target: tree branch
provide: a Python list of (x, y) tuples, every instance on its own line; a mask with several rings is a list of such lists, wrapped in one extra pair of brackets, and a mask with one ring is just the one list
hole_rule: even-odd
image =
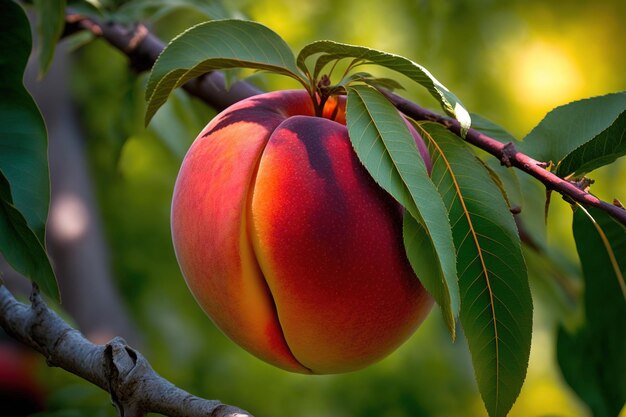
[[(139, 24), (130, 29), (112, 22), (103, 23), (94, 19), (75, 14), (68, 14), (66, 17), (65, 36), (86, 29), (96, 36), (101, 37), (121, 52), (128, 56), (131, 66), (138, 72), (149, 71), (161, 52), (165, 47), (164, 43), (150, 32), (144, 25)], [(241, 81), (235, 83), (227, 89), (224, 75), (219, 72), (211, 72), (185, 83), (183, 88), (191, 94), (199, 98), (212, 107), (219, 111), (224, 109), (237, 102), (262, 92), (248, 83)]]
[(60, 367), (80, 377), (109, 392), (120, 416), (129, 417), (140, 417), (149, 412), (159, 413), (173, 417), (252, 417), (246, 411), (219, 402), (198, 398), (179, 388), (157, 374), (151, 367), (149, 363), (140, 353), (129, 346), (120, 338), (115, 338), (105, 345), (96, 345), (85, 339), (79, 331), (72, 328), (47, 306), (35, 287), (31, 295), (31, 306), (18, 302), (8, 290), (0, 284), (0, 325), (9, 335), (32, 348), (45, 356), (49, 365)]
[[(8, 290), (0, 284), (0, 326), (10, 335), (44, 355), (50, 365), (60, 367), (92, 383), (109, 392), (120, 416), (133, 417), (142, 416), (151, 411), (175, 417), (249, 417), (250, 413), (219, 402), (198, 398), (175, 386), (157, 374), (143, 356), (120, 338), (115, 338), (104, 346), (91, 343), (46, 306), (36, 289), (31, 296), (31, 307), (18, 302)], [(514, 166), (538, 179), (548, 187), (562, 194), (567, 199), (600, 208), (626, 226), (626, 210), (600, 200), (569, 182), (560, 178), (544, 169), (544, 164), (516, 150), (512, 144), (503, 144), (471, 128), (464, 140), (497, 157), (507, 166)], [(165, 45), (141, 24), (129, 29), (114, 23), (102, 23), (94, 19), (69, 13), (66, 17), (66, 35), (83, 30), (87, 30), (105, 40), (128, 56), (134, 69), (138, 71), (149, 70)], [(187, 83), (184, 87), (190, 94), (198, 97), (217, 110), (221, 110), (236, 102), (259, 93), (256, 88), (245, 82), (237, 82), (227, 90), (223, 75), (218, 72), (212, 72)], [(417, 120), (431, 120), (441, 124), (460, 137), (460, 124), (456, 121), (429, 111), (399, 96), (390, 94), (390, 98), (399, 110)]]
[[(543, 183), (547, 189), (556, 191), (566, 198), (580, 203), (587, 206), (592, 206), (603, 210), (626, 226), (626, 210), (617, 206), (601, 200), (589, 193), (578, 187), (576, 182), (570, 182), (559, 177), (545, 169), (546, 164), (536, 160), (523, 153), (516, 150), (512, 142), (504, 144), (474, 129), (470, 128), (465, 138), (466, 141), (500, 159), (501, 163), (509, 167), (513, 166), (533, 176)], [(442, 116), (421, 107), (395, 94), (386, 94), (399, 110), (415, 120), (425, 120), (437, 122), (443, 125), (461, 138), (461, 124), (456, 120)]]
[[(514, 166), (538, 179), (548, 188), (557, 191), (568, 201), (575, 201), (587, 206), (593, 206), (606, 212), (621, 223), (626, 226), (626, 210), (613, 204), (608, 203), (577, 187), (576, 183), (566, 181), (545, 169), (546, 164), (516, 150), (513, 144), (504, 144), (474, 129), (470, 129), (465, 140), (475, 146), (497, 157), (508, 167)], [(67, 15), (67, 30), (73, 31), (86, 29), (108, 41), (112, 45), (127, 54), (134, 68), (139, 71), (148, 70), (152, 65), (164, 47), (163, 43), (146, 29), (142, 24), (130, 30), (118, 24), (112, 23), (103, 24), (93, 19), (75, 15)], [(186, 84), (184, 88), (190, 93), (200, 98), (217, 110), (222, 110), (231, 104), (260, 92), (249, 84), (241, 81), (226, 90), (223, 76), (218, 72), (212, 72)], [(428, 120), (440, 123), (461, 138), (461, 129), (458, 121), (427, 110), (412, 102), (394, 94), (387, 95), (400, 111), (417, 120)]]

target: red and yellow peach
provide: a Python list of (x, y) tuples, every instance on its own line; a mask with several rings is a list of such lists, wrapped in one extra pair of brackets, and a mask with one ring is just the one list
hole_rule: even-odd
[[(211, 121), (194, 142), (183, 162), (175, 187), (172, 209), (172, 232), (176, 255), (188, 285), (199, 304), (219, 328), (234, 341), (259, 358), (289, 371), (321, 374), (355, 370), (383, 358), (410, 336), (431, 309), (432, 301), (415, 275), (406, 257), (402, 239), (402, 207), (375, 183), (353, 151), (345, 124), (345, 99), (331, 98), (325, 106), (323, 117), (315, 117), (311, 99), (305, 91), (281, 91), (255, 96), (231, 106)], [(421, 139), (413, 130), (423, 157), (428, 162), (428, 156)]]

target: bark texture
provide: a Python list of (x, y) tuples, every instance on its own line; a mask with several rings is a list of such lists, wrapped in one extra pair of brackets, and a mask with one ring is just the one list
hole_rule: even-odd
[(87, 340), (79, 331), (72, 328), (45, 304), (37, 289), (32, 289), (30, 306), (17, 301), (5, 286), (0, 286), (0, 326), (12, 337), (42, 354), (50, 366), (57, 366), (80, 377), (109, 392), (120, 417), (138, 417), (150, 412), (158, 413), (173, 417), (252, 417), (249, 413), (236, 407), (223, 404), (218, 401), (201, 399), (177, 387), (156, 373), (144, 357), (120, 338), (115, 338), (104, 345), (97, 345)]

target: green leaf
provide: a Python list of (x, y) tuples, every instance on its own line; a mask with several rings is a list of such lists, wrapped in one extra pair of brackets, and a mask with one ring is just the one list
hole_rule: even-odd
[(582, 267), (585, 285), (584, 300), (585, 323), (573, 333), (568, 333), (563, 327), (559, 329), (557, 343), (557, 358), (564, 378), (582, 400), (590, 407), (594, 417), (613, 417), (618, 415), (626, 402), (626, 362), (625, 358), (626, 346), (626, 303), (615, 269), (611, 267), (612, 259), (598, 228), (603, 232), (614, 255), (614, 259), (622, 276), (626, 274), (626, 228), (604, 212), (593, 208), (586, 208), (597, 224), (597, 228), (581, 208), (577, 208), (574, 214), (573, 227), (574, 236)]
[(479, 160), (487, 169), (492, 179), (500, 189), (502, 194), (510, 209), (516, 208), (519, 209), (523, 209), (524, 205), (524, 199), (519, 178), (516, 171), (501, 164), (497, 158), (490, 158), (485, 161)]
[(308, 82), (296, 66), (294, 57), (288, 45), (274, 32), (262, 25), (251, 21), (233, 20), (221, 20), (202, 23), (191, 28), (179, 35), (170, 42), (155, 63), (148, 80), (146, 94), (148, 105), (146, 113), (146, 125), (158, 109), (166, 100), (172, 90), (182, 85), (189, 80), (212, 70), (231, 68), (246, 68), (267, 70), (292, 77), (308, 88)]
[(65, 37), (64, 40), (64, 45), (68, 53), (71, 53), (76, 51), (82, 47), (90, 43), (96, 39), (96, 36), (92, 32), (86, 31), (81, 31)]
[(156, 140), (159, 140), (178, 160), (182, 161), (193, 139), (206, 123), (206, 120), (200, 120), (196, 116), (190, 97), (182, 91), (175, 91), (171, 98), (154, 117), (149, 131), (154, 134)]
[(546, 198), (546, 188), (541, 182), (529, 175), (519, 175), (518, 178), (522, 192), (523, 197), (522, 208), (521, 212), (518, 216), (524, 226), (525, 230), (536, 246), (545, 249), (547, 248), (547, 227), (545, 218)]
[(447, 113), (455, 117), (460, 123), (464, 132), (470, 127), (471, 121), (470, 115), (461, 103), (459, 99), (434, 77), (428, 70), (416, 63), (401, 56), (364, 47), (344, 44), (326, 40), (311, 43), (303, 48), (297, 58), (297, 66), (307, 72), (306, 59), (317, 54), (322, 54), (315, 69), (320, 65), (337, 59), (350, 58), (361, 59), (363, 64), (376, 64), (401, 73), (426, 88), (436, 100), (437, 99)]
[(66, 0), (35, 0), (35, 6), (37, 10), (38, 19), (39, 74), (41, 78), (47, 71), (53, 59), (55, 49), (62, 33), (65, 23), (65, 18)]
[(518, 396), (525, 378), (530, 350), (532, 326), (532, 303), (526, 267), (521, 250), (521, 245), (514, 220), (501, 193), (483, 164), (478, 160), (463, 142), (443, 126), (435, 123), (420, 123), (419, 127), (428, 146), (433, 163), (432, 178), (442, 196), (449, 214), (457, 256), (461, 302), (460, 318), (469, 346), (480, 391), (490, 417), (505, 416)]
[[(319, 79), (319, 76), (324, 67), (334, 61), (337, 61), (345, 57), (334, 54), (327, 53), (319, 56), (316, 60), (314, 68), (313, 77), (315, 79)], [(300, 59), (302, 55), (303, 51), (301, 51), (298, 57), (298, 65), (305, 73), (308, 69), (305, 64), (306, 58), (301, 62)], [(363, 60), (353, 59), (350, 64), (346, 70), (347, 73), (349, 68), (353, 68), (357, 64)]]
[(561, 251), (566, 248), (552, 247), (537, 249), (529, 245), (523, 245), (522, 249), (528, 270), (529, 279), (534, 300), (538, 300), (545, 309), (544, 313), (568, 326), (576, 322), (579, 318), (576, 311), (577, 297), (579, 290), (580, 277), (579, 265), (575, 264), (572, 260)]
[(511, 142), (517, 146), (519, 142), (514, 136), (502, 127), (488, 119), (478, 114), (474, 113), (470, 113), (472, 123), (471, 127), (497, 140), (502, 143), (506, 143)]
[[(353, 86), (348, 89), (347, 110), (346, 118), (350, 138), (357, 155), (375, 181), (405, 207), (408, 212), (417, 220), (424, 231), (422, 240), (431, 241), (434, 248), (431, 252), (433, 256), (419, 262), (412, 261), (412, 265), (421, 282), (440, 306), (450, 333), (455, 336), (454, 316), (458, 313), (459, 305), (455, 252), (449, 221), (441, 197), (431, 180), (412, 136), (404, 120), (392, 104), (377, 90), (368, 86)], [(413, 255), (411, 250), (408, 259), (414, 259)], [(415, 233), (420, 232), (414, 227), (411, 231)]]
[(332, 86), (331, 88), (341, 87), (345, 89), (349, 84), (356, 82), (360, 82), (379, 88), (385, 88), (389, 90), (404, 89), (402, 85), (393, 79), (381, 77), (376, 77), (366, 72), (357, 72), (350, 75), (344, 78), (338, 83)]
[(626, 153), (626, 142), (624, 138), (625, 120), (622, 116), (626, 109), (626, 91), (577, 101), (558, 107), (548, 113), (545, 117), (526, 137), (518, 149), (538, 160), (547, 162), (551, 161), (555, 163), (562, 161), (565, 165), (557, 168), (557, 173), (562, 176), (573, 173), (583, 173), (613, 161), (618, 157)]
[(31, 35), (29, 23), (23, 9), (12, 1), (1, 1), (0, 6), (0, 42), (0, 168), (11, 186), (13, 203), (25, 218), (29, 226), (43, 243), (50, 196), (47, 151), (47, 136), (44, 122), (35, 103), (24, 86), (22, 79), (31, 48)]
[(18, 272), (37, 283), (43, 292), (58, 302), (60, 297), (55, 276), (43, 245), (29, 227), (26, 220), (12, 202), (10, 186), (4, 174), (0, 170), (0, 251), (9, 264)]
[[(597, 168), (611, 163), (620, 157), (626, 154), (626, 111), (623, 111), (618, 117), (613, 124), (586, 143), (570, 153), (561, 161), (557, 167), (556, 174), (560, 176), (566, 176), (572, 173), (575, 177), (579, 177)], [(626, 110), (626, 100), (624, 104)]]
[(93, 17), (100, 18), (111, 15), (104, 9), (107, 5), (98, 0), (66, 0), (67, 8), (71, 10), (71, 12), (80, 15), (88, 17)]
[[(500, 160), (489, 155), (486, 163), (491, 170), (495, 172), (504, 186), (505, 198), (509, 201), (511, 208), (521, 209), (521, 213), (517, 214), (517, 218), (521, 223), (528, 238), (534, 246), (547, 250), (546, 235), (546, 226), (544, 214), (546, 197), (544, 185), (534, 178), (528, 175), (518, 176), (516, 171), (502, 165)], [(518, 148), (522, 143), (511, 134), (499, 125), (477, 114), (471, 113), (473, 128), (503, 143), (512, 143)]]
[[(407, 209), (403, 216), (403, 241), (408, 260), (420, 281), (440, 306), (447, 327), (453, 340), (456, 339), (455, 317), (458, 313), (458, 309), (454, 310), (459, 303), (458, 282), (448, 283), (440, 262), (432, 262), (439, 257), (432, 236), (421, 222), (415, 219)], [(452, 297), (456, 297), (456, 306), (452, 305)]]
[(217, 0), (135, 0), (124, 4), (115, 12), (115, 20), (124, 23), (133, 23), (148, 19), (154, 22), (162, 18), (171, 12), (177, 9), (184, 8), (198, 12), (210, 19), (226, 19), (232, 17), (230, 12), (226, 9), (222, 2)]
[(394, 79), (382, 77), (371, 77), (369, 78), (364, 78), (362, 81), (367, 84), (372, 86), (378, 89), (386, 89), (391, 91), (398, 90), (404, 90), (404, 87)]

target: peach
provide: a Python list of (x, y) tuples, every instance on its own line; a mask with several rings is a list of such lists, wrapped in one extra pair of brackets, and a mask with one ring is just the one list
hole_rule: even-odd
[[(431, 309), (432, 301), (415, 275), (406, 257), (402, 239), (402, 207), (374, 182), (353, 151), (345, 124), (345, 99), (331, 98), (325, 106), (323, 117), (315, 117), (311, 99), (305, 91), (280, 91), (252, 97), (230, 107), (213, 119), (199, 135), (185, 157), (175, 186), (172, 208), (172, 233), (176, 255), (187, 284), (201, 307), (221, 330), (234, 341), (259, 358), (289, 371), (318, 374), (344, 372), (358, 369), (385, 357), (411, 335)], [(426, 149), (413, 129), (422, 156), (430, 164)]]

